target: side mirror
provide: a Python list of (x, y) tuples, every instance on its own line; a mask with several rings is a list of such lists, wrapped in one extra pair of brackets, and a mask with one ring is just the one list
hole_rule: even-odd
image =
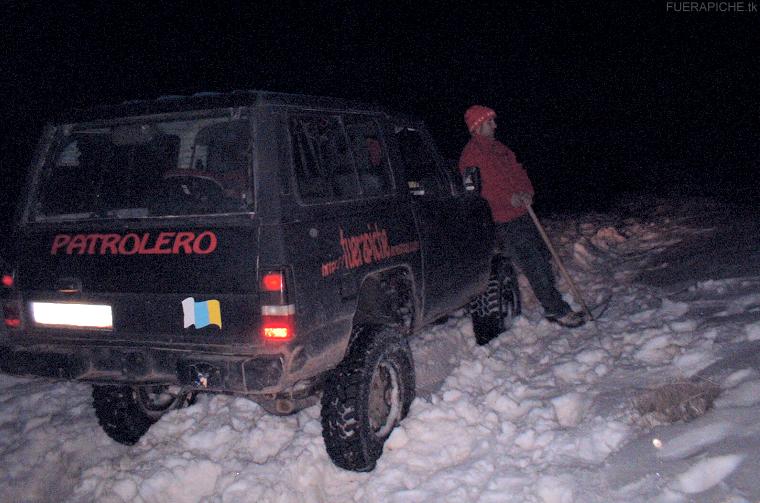
[(474, 166), (465, 168), (463, 176), (463, 180), (464, 186), (466, 192), (473, 192), (479, 195), (482, 189), (482, 184), (480, 172), (479, 167)]

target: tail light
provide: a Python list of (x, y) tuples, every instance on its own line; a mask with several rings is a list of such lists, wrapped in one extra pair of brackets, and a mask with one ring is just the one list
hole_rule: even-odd
[(13, 329), (17, 329), (21, 327), (21, 304), (14, 290), (15, 280), (13, 272), (3, 271), (0, 277), (0, 284), (2, 287), (3, 294), (1, 297), (4, 325), (8, 328)]
[(295, 335), (295, 305), (289, 302), (287, 274), (285, 270), (272, 270), (264, 273), (261, 278), (261, 323), (260, 334), (265, 340), (276, 341), (282, 341), (292, 339)]
[(21, 327), (21, 310), (18, 302), (11, 301), (9, 300), (4, 303), (3, 307), (3, 311), (4, 323), (7, 328), (16, 329)]
[(285, 274), (281, 271), (277, 271), (275, 272), (269, 272), (265, 274), (262, 278), (262, 291), (267, 292), (275, 292), (277, 293), (285, 291)]

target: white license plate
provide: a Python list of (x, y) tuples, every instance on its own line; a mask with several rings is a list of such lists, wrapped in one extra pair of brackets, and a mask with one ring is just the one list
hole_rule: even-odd
[(35, 323), (41, 325), (68, 326), (86, 328), (95, 328), (108, 329), (112, 328), (112, 313), (111, 306), (105, 305), (67, 303), (31, 302), (32, 315)]

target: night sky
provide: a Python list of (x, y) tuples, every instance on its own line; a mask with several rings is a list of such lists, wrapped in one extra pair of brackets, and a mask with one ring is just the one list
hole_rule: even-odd
[(760, 185), (755, 174), (760, 165), (760, 12), (750, 12), (752, 2), (728, 2), (745, 12), (678, 12), (681, 2), (518, 3), (502, 1), (475, 7), (464, 1), (422, 10), (423, 2), (320, 2), (294, 3), (224, 2), (80, 2), (3, 2), (3, 100), (2, 171), (3, 201), (0, 234), (7, 234), (10, 215), (41, 129), (56, 113), (64, 109), (172, 94), (255, 89), (344, 97), (366, 101), (421, 117), (427, 122), (445, 156), (455, 160), (468, 139), (461, 113), (473, 103), (491, 106), (498, 112), (498, 138), (510, 145), (527, 168), (537, 188), (537, 208), (542, 212), (605, 207), (623, 191), (643, 190), (674, 194), (684, 193), (754, 194)]

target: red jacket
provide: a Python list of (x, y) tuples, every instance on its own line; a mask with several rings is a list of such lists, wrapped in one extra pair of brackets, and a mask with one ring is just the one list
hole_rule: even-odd
[(475, 134), (464, 148), (458, 164), (459, 169), (463, 174), (465, 168), (475, 166), (480, 168), (482, 187), (482, 195), (488, 202), (491, 208), (494, 220), (497, 224), (513, 220), (528, 212), (525, 207), (513, 207), (511, 201), (513, 193), (526, 192), (534, 195), (534, 190), (526, 171), (516, 159), (515, 155), (508, 147), (496, 140), (481, 135)]

